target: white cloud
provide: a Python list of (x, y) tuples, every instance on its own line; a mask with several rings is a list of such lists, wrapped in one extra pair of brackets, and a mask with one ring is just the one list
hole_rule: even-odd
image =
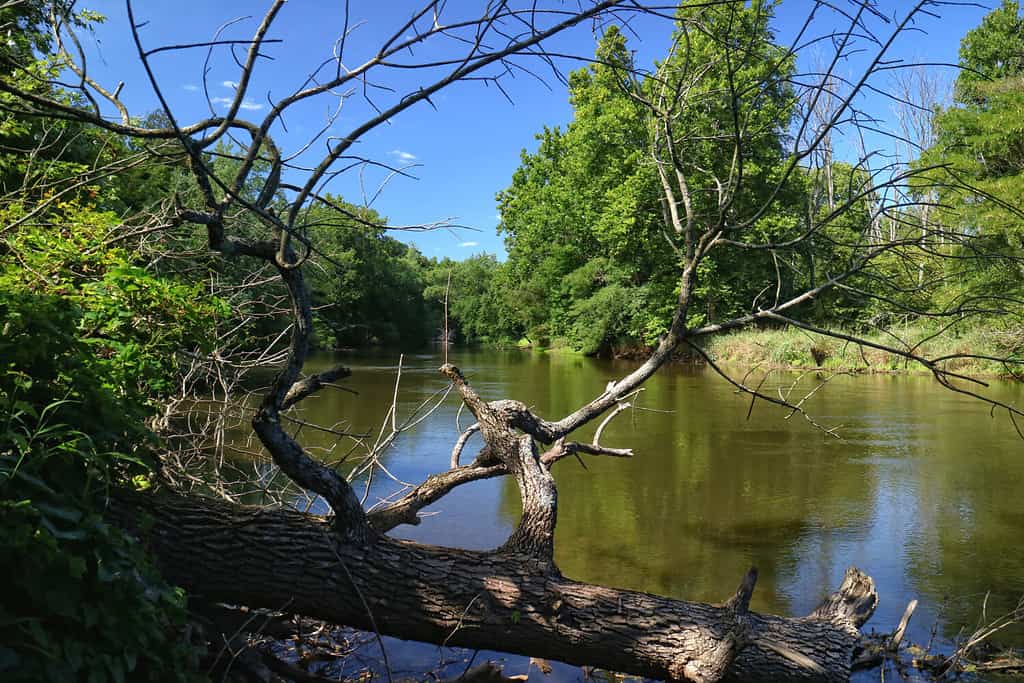
[(194, 84), (186, 84), (182, 86), (184, 90), (191, 92), (194, 92), (199, 90), (198, 86)]
[(227, 88), (231, 88), (234, 89), (238, 87), (238, 83), (234, 81), (228, 80), (224, 80), (226, 81), (222, 81), (222, 85)]
[(465, 241), (467, 242), (462, 242), (458, 244), (459, 247), (468, 248), (479, 246), (479, 243), (476, 241)]
[(400, 161), (406, 163), (414, 161), (418, 158), (414, 154), (397, 149), (393, 149), (390, 154), (395, 157)]
[[(264, 105), (260, 103), (252, 101), (248, 99), (244, 99), (240, 106), (241, 109), (251, 111), (261, 110)], [(218, 104), (226, 108), (228, 108), (235, 98), (228, 97), (213, 97), (210, 101), (214, 104)]]

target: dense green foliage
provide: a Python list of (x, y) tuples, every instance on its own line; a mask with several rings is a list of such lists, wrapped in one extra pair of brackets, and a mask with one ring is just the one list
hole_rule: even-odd
[(940, 193), (941, 203), (948, 208), (940, 213), (939, 220), (972, 237), (970, 249), (996, 252), (1017, 257), (1016, 263), (1008, 260), (993, 261), (986, 267), (961, 273), (963, 283), (974, 285), (991, 296), (1024, 298), (1024, 216), (1020, 207), (1024, 206), (1024, 82), (1024, 20), (1018, 0), (1004, 0), (1002, 5), (987, 15), (980, 26), (968, 32), (961, 45), (959, 74), (954, 87), (955, 103), (935, 116), (937, 143), (922, 155), (921, 164), (947, 166), (953, 181), (944, 184)]
[[(462, 339), (470, 342), (503, 343), (514, 342), (518, 337), (505, 332), (516, 324), (507, 305), (514, 299), (501, 278), (506, 277), (508, 271), (493, 256), (479, 255), (457, 262), (446, 258), (431, 262), (425, 274), (427, 285), (423, 292), (424, 300), (435, 309), (434, 314), (437, 323), (443, 326), (443, 306), (447, 298), (449, 332)], [(442, 319), (436, 319), (439, 311)]]
[[(696, 225), (715, 221), (721, 195), (714, 181), (731, 176), (735, 110), (742, 119), (743, 185), (727, 209), (726, 219), (739, 224), (755, 213), (758, 218), (733, 240), (776, 244), (806, 233), (792, 249), (779, 252), (720, 248), (701, 261), (688, 322), (693, 326), (742, 315), (763, 305), (766, 296), (783, 299), (815, 287), (849, 268), (875, 244), (925, 239), (920, 249), (894, 248), (873, 259), (870, 268), (789, 312), (810, 322), (862, 331), (912, 318), (915, 311), (978, 308), (979, 296), (1024, 299), (1024, 224), (1019, 207), (1024, 205), (1022, 108), (1024, 104), (1024, 26), (1018, 2), (1007, 0), (963, 39), (955, 105), (934, 117), (937, 141), (913, 166), (941, 169), (918, 181), (924, 203), (880, 212), (873, 172), (828, 156), (825, 165), (802, 163), (786, 176), (793, 107), (791, 56), (773, 44), (769, 3), (683, 8), (675, 47), (650, 78), (638, 79), (624, 34), (612, 26), (599, 43), (594, 64), (571, 74), (569, 93), (575, 116), (565, 129), (544, 128), (535, 152), (525, 153), (509, 187), (497, 195), (509, 258), (505, 264), (453, 264), (453, 295), (473, 303), (451, 309), (457, 325), (479, 339), (526, 339), (535, 345), (564, 344), (589, 354), (650, 345), (666, 327), (678, 286), (677, 237), (667, 228), (655, 157), (680, 159), (690, 187), (690, 208)], [(672, 116), (674, 130), (691, 131), (667, 145), (649, 104), (665, 92), (686, 92)], [(1007, 307), (984, 302), (979, 307), (996, 311)], [(1003, 317), (984, 324), (1015, 325)], [(454, 285), (471, 279), (472, 287)]]
[[(554, 337), (568, 337), (591, 353), (618, 339), (643, 339), (660, 331), (671, 308), (674, 258), (655, 247), (661, 240), (661, 222), (654, 170), (646, 161), (648, 151), (646, 123), (641, 106), (628, 96), (621, 83), (634, 69), (624, 36), (613, 26), (599, 44), (595, 65), (572, 73), (568, 89), (576, 115), (565, 131), (547, 128), (539, 137), (540, 144), (536, 154), (522, 154), (522, 164), (513, 177), (511, 186), (498, 195), (502, 220), (498, 229), (506, 235), (509, 276), (516, 293), (509, 334), (520, 333), (541, 344)], [(646, 300), (655, 305), (634, 304)]]
[[(678, 130), (700, 131), (656, 152), (687, 160), (694, 219), (699, 222), (720, 210), (714, 180), (729, 175), (733, 146), (732, 109), (737, 106), (747, 118), (742, 132), (747, 180), (730, 208), (735, 216), (749, 214), (768, 201), (775, 210), (757, 222), (757, 232), (748, 239), (783, 239), (802, 227), (804, 175), (794, 173), (778, 192), (775, 187), (785, 168), (784, 144), (794, 101), (784, 78), (793, 68), (788, 55), (772, 44), (768, 7), (756, 2), (749, 7), (725, 6), (680, 9), (680, 18), (701, 29), (674, 36), (687, 49), (674, 51), (659, 67), (660, 77), (639, 80), (624, 35), (612, 26), (601, 39), (593, 66), (574, 72), (570, 78), (570, 98), (575, 114), (567, 129), (544, 129), (536, 153), (525, 153), (509, 187), (498, 195), (509, 260), (494, 281), (510, 283), (515, 294), (499, 336), (522, 336), (543, 345), (557, 338), (586, 353), (651, 344), (666, 327), (674, 307), (679, 265), (674, 236), (666, 233), (662, 190), (651, 154), (659, 143), (648, 102), (656, 100), (662, 90), (686, 92), (687, 105), (672, 116)], [(702, 263), (691, 323), (745, 311), (758, 294), (759, 282), (775, 268), (769, 254), (722, 251)], [(702, 64), (696, 76), (690, 64)], [(506, 283), (497, 292), (510, 290)]]
[(318, 342), (324, 346), (359, 347), (369, 343), (419, 345), (431, 338), (437, 327), (436, 310), (423, 295), (430, 263), (415, 249), (387, 235), (385, 231), (386, 220), (373, 210), (350, 204), (339, 198), (327, 196), (328, 203), (312, 207), (307, 214), (308, 235), (319, 251), (308, 276), (317, 308)]
[[(204, 350), (208, 342), (208, 322), (225, 312), (195, 287), (152, 276), (121, 249), (101, 249), (103, 237), (116, 222), (116, 215), (74, 202), (53, 204), (43, 215), (46, 221), (6, 231), (0, 249), (0, 417), (0, 502), (5, 530), (0, 542), (0, 569), (9, 583), (0, 606), (0, 674), (6, 680), (186, 680), (194, 669), (194, 657), (179, 637), (185, 616), (183, 595), (160, 580), (136, 543), (101, 518), (112, 486), (147, 486), (157, 468), (147, 423), (174, 382), (180, 349)], [(2, 207), (6, 226), (29, 208), (18, 201)]]
[[(172, 681), (196, 678), (196, 654), (182, 637), (186, 616), (184, 595), (161, 580), (139, 545), (102, 517), (113, 489), (150, 486), (158, 469), (155, 440), (146, 424), (175, 383), (182, 352), (210, 349), (209, 323), (226, 313), (217, 300), (202, 296), (202, 288), (153, 274), (137, 251), (107, 243), (120, 225), (119, 212), (146, 208), (137, 198), (156, 201), (158, 187), (138, 165), (131, 169), (133, 149), (124, 141), (68, 122), (0, 115), (0, 509), (0, 572), (8, 582), (0, 606), (0, 677), (4, 680)], [(49, 37), (39, 26), (44, 5), (30, 2), (3, 7), (0, 16), (9, 29), (3, 56), (21, 59), (48, 48)], [(2, 76), (39, 84), (31, 70), (53, 72), (53, 61), (37, 60), (28, 72), (4, 72)], [(114, 175), (98, 171), (111, 163), (123, 171)], [(71, 20), (82, 23), (96, 18), (85, 13)], [(160, 175), (160, 167), (151, 163), (149, 174)]]
[[(464, 328), (490, 328), (490, 338), (525, 338), (543, 346), (558, 340), (587, 354), (648, 346), (665, 330), (674, 307), (679, 275), (679, 238), (666, 227), (664, 195), (652, 154), (682, 160), (690, 191), (689, 202), (693, 222), (700, 226), (716, 220), (722, 196), (717, 181), (730, 175), (736, 139), (732, 112), (742, 115), (743, 183), (727, 209), (727, 219), (738, 223), (756, 214), (752, 227), (735, 238), (742, 242), (782, 242), (806, 231), (812, 219), (817, 228), (789, 260), (780, 262), (767, 250), (720, 249), (701, 261), (689, 323), (696, 325), (744, 314), (764, 296), (764, 284), (783, 272), (777, 296), (786, 297), (811, 288), (847, 268), (858, 244), (863, 244), (871, 225), (869, 197), (860, 195), (870, 175), (841, 162), (832, 162), (830, 176), (833, 187), (828, 202), (815, 188), (823, 183), (822, 170), (801, 167), (790, 173), (787, 146), (795, 100), (789, 84), (794, 68), (791, 55), (773, 44), (769, 4), (681, 8), (677, 46), (651, 77), (639, 80), (624, 34), (612, 26), (599, 43), (594, 65), (571, 74), (569, 93), (575, 116), (566, 129), (544, 129), (536, 153), (525, 153), (509, 187), (498, 195), (509, 260), (491, 270), (491, 293), (478, 296), (505, 313), (496, 317), (488, 307), (475, 306), (453, 313)], [(826, 293), (804, 306), (803, 317), (821, 322), (864, 320), (872, 315), (871, 301), (839, 291)], [(671, 114), (676, 131), (688, 131), (667, 145), (649, 105), (667, 92), (687, 93)]]

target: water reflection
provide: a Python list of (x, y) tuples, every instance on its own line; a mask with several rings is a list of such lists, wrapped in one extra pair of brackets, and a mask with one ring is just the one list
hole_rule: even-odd
[[(633, 447), (635, 459), (588, 458), (586, 471), (571, 459), (556, 466), (560, 500), (555, 559), (572, 578), (691, 599), (717, 601), (731, 594), (747, 566), (761, 569), (753, 609), (804, 615), (838, 584), (847, 565), (857, 565), (875, 578), (882, 601), (871, 625), (880, 630), (893, 628), (909, 599), (922, 600), (908, 637), (925, 642), (935, 618), (950, 638), (962, 624), (975, 625), (983, 594), (991, 590), (990, 613), (1011, 607), (1024, 591), (1024, 506), (1024, 445), (1006, 418), (992, 419), (984, 406), (918, 377), (866, 376), (834, 379), (807, 406), (823, 425), (842, 425), (840, 441), (772, 406), (756, 404), (748, 420), (749, 399), (735, 396), (730, 386), (698, 368), (672, 367), (650, 380), (635, 409), (621, 415), (604, 433), (603, 444)], [(632, 369), (628, 363), (526, 353), (455, 350), (455, 359), (484, 398), (517, 398), (547, 417), (559, 417), (601, 392), (608, 381)], [(395, 534), (426, 542), (485, 549), (502, 543), (519, 516), (519, 498), (512, 481), (501, 478), (467, 485), (428, 510), (421, 526), (397, 528)], [(333, 390), (306, 403), (302, 418), (349, 432), (375, 435), (394, 393), (398, 353), (316, 358), (317, 365), (345, 361), (354, 371), (347, 383), (358, 395)], [(457, 400), (453, 395), (425, 422), (401, 436), (383, 460), (395, 478), (414, 483), (445, 467), (457, 434)], [(405, 356), (397, 410), (402, 417), (444, 386), (438, 355)], [(302, 440), (329, 457), (342, 457), (353, 441), (306, 429)], [(995, 382), (991, 392), (1003, 400), (1023, 402), (1022, 386)], [(371, 503), (396, 489), (392, 481), (377, 476), (367, 495)], [(763, 388), (769, 392), (789, 389), (796, 375), (769, 376)], [(1024, 633), (1011, 635), (1024, 646)], [(472, 458), (478, 440), (465, 451)]]

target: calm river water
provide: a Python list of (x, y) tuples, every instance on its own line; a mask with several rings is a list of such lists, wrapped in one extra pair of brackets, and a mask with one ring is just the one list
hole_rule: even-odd
[[(1024, 594), (1024, 444), (1004, 413), (993, 416), (982, 403), (951, 393), (924, 376), (878, 376), (837, 377), (809, 401), (808, 410), (821, 424), (840, 427), (840, 441), (773, 406), (758, 403), (748, 419), (749, 398), (737, 396), (729, 385), (701, 367), (673, 366), (654, 376), (637, 402), (640, 408), (621, 414), (605, 431), (602, 444), (635, 449), (634, 459), (588, 458), (586, 471), (574, 460), (564, 460), (554, 468), (560, 494), (555, 560), (571, 578), (694, 600), (719, 601), (731, 595), (749, 565), (761, 570), (751, 609), (790, 615), (805, 615), (839, 583), (846, 567), (856, 565), (875, 579), (881, 602), (868, 628), (891, 631), (909, 600), (921, 600), (908, 634), (912, 641), (927, 643), (934, 623), (946, 648), (960, 629), (976, 627), (986, 592), (989, 616), (1004, 613)], [(469, 350), (453, 346), (451, 360), (461, 367), (482, 397), (521, 399), (545, 417), (558, 418), (601, 392), (608, 381), (630, 371), (634, 363), (514, 351)], [(482, 549), (500, 545), (517, 521), (519, 501), (514, 482), (506, 478), (469, 484), (427, 510), (422, 526), (397, 528), (396, 534), (423, 542)], [(307, 402), (303, 417), (323, 424), (344, 423), (350, 431), (377, 433), (393, 395), (399, 352), (317, 356), (309, 369), (342, 361), (354, 370), (345, 384), (359, 395), (332, 390)], [(383, 461), (397, 479), (415, 483), (446, 466), (455, 438), (458, 403), (453, 393), (426, 421), (400, 436)], [(400, 419), (444, 385), (439, 353), (405, 354), (397, 405)], [(414, 669), (437, 659), (437, 649), (396, 643), (391, 644), (392, 667)], [(1024, 404), (1024, 386), (994, 381), (988, 393), (1003, 400)], [(779, 372), (768, 377), (763, 389), (788, 388), (799, 376)], [(375, 474), (368, 502), (393, 491), (394, 483)], [(305, 443), (331, 447), (336, 437), (304, 430)], [(556, 667), (555, 680), (580, 679), (579, 668)], [(525, 660), (509, 657), (507, 674), (525, 672)], [(1018, 630), (1003, 640), (1024, 647), (1024, 632)], [(470, 458), (480, 444), (474, 440), (466, 450)]]

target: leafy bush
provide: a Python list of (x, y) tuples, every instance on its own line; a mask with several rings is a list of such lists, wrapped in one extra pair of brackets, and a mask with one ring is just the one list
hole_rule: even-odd
[(160, 398), (173, 389), (182, 349), (208, 349), (210, 329), (225, 312), (221, 304), (204, 296), (201, 287), (157, 277), (132, 262), (128, 251), (99, 247), (115, 216), (68, 204), (54, 220), (63, 220), (64, 229), (26, 228), (0, 242), (0, 371), (20, 373), (35, 380), (21, 400), (39, 409), (58, 402), (61, 421), (78, 427), (84, 425), (99, 450), (134, 451), (150, 437), (145, 424)]
[(101, 518), (104, 489), (110, 482), (110, 465), (123, 458), (126, 471), (143, 471), (132, 458), (97, 451), (88, 435), (52, 421), (63, 405), (57, 402), (40, 411), (17, 396), (33, 392), (32, 380), (10, 372), (4, 376), (0, 399), (6, 422), (0, 430), (0, 512), (5, 530), (0, 539), (0, 571), (9, 583), (0, 607), (0, 676), (5, 681), (79, 680), (100, 681), (194, 681), (197, 661), (194, 651), (179, 637), (185, 618), (184, 593), (164, 583), (135, 542)]
[[(200, 289), (155, 276), (133, 263), (129, 251), (102, 248), (103, 240), (116, 217), (74, 204), (63, 204), (48, 217), (61, 228), (28, 226), (9, 232), (0, 243), (0, 463), (0, 508), (5, 532), (0, 537), (0, 573), (9, 581), (0, 605), (0, 680), (173, 681), (195, 678), (195, 657), (180, 636), (185, 617), (184, 595), (161, 580), (138, 545), (102, 517), (112, 487), (148, 486), (155, 472), (154, 438), (145, 426), (163, 395), (173, 388), (182, 349), (206, 350), (212, 324), (223, 312), (221, 304), (203, 297)], [(19, 207), (10, 205), (0, 211), (6, 225)]]
[(625, 287), (618, 284), (612, 284), (601, 288), (589, 298), (574, 302), (570, 309), (572, 342), (583, 354), (590, 355), (604, 351), (614, 342), (618, 340), (636, 338), (634, 320), (639, 312), (640, 297), (638, 288)]

